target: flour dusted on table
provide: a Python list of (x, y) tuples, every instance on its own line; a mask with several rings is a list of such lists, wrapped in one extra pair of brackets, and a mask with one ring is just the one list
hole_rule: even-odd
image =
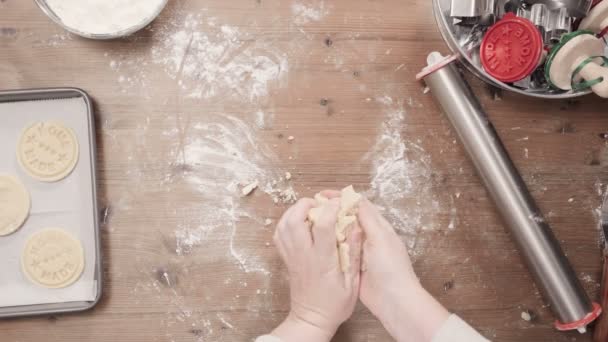
[(166, 2), (166, 0), (47, 0), (47, 5), (64, 24), (69, 27), (80, 32), (88, 34), (112, 34), (126, 30), (150, 20)]

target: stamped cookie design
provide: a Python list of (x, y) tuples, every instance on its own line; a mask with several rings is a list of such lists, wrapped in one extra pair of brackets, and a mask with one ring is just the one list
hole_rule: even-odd
[(62, 229), (50, 228), (38, 232), (31, 236), (26, 243), (22, 256), (22, 268), (25, 275), (33, 282), (44, 287), (51, 288), (64, 288), (74, 283), (81, 275), (84, 269), (85, 262), (83, 249), (80, 241), (76, 239)]
[(14, 177), (0, 174), (0, 236), (5, 236), (11, 234), (20, 228), (28, 217), (31, 203), (30, 196), (24, 185), (19, 180)]
[(73, 131), (59, 123), (55, 122), (39, 122), (25, 129), (18, 143), (17, 150), (17, 157), (20, 164), (25, 171), (35, 179), (46, 182), (53, 182), (61, 180), (68, 176), (74, 169), (78, 161), (79, 149), (78, 142)]

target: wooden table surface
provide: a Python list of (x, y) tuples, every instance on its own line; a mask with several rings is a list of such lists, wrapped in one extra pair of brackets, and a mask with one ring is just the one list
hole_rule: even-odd
[[(381, 205), (408, 244), (421, 282), (450, 309), (495, 341), (590, 341), (589, 335), (556, 332), (552, 326), (554, 319), (540, 295), (469, 161), (431, 96), (414, 79), (430, 50), (447, 51), (433, 21), (430, 0), (367, 0), (173, 0), (154, 24), (130, 38), (113, 41), (89, 41), (67, 33), (48, 19), (31, 1), (0, 0), (0, 89), (67, 86), (81, 87), (94, 98), (96, 111), (104, 275), (103, 298), (97, 307), (85, 313), (0, 321), (0, 341), (249, 341), (277, 325), (289, 309), (285, 271), (271, 241), (273, 228), (264, 224), (266, 219), (276, 220), (287, 207), (292, 189), (300, 197), (313, 195), (316, 191), (353, 184)], [(573, 101), (542, 101), (494, 91), (474, 78), (470, 81), (591, 297), (597, 299), (600, 268), (600, 244), (596, 212), (608, 179), (608, 117), (605, 102), (591, 96)], [(360, 304), (352, 318), (340, 330), (334, 341), (391, 341), (379, 322)], [(256, 180), (262, 187), (245, 199), (239, 195), (239, 184)], [(519, 316), (528, 309), (536, 319), (528, 323)], [(281, 178), (287, 170), (294, 176), (289, 182)]]

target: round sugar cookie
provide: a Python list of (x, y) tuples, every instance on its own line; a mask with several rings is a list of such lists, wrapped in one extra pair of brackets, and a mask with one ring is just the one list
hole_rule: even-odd
[(81, 242), (63, 230), (55, 228), (50, 228), (39, 231), (30, 236), (25, 245), (22, 255), (21, 262), (23, 272), (30, 281), (41, 286), (49, 288), (63, 288), (71, 285), (78, 280), (83, 272), (85, 263), (84, 257), (84, 253)]
[(16, 178), (12, 176), (0, 174), (0, 236), (5, 236), (13, 233), (19, 229), (26, 220), (29, 214), (31, 203), (30, 196), (24, 185)]
[(22, 168), (31, 176), (37, 180), (45, 182), (55, 182), (63, 179), (69, 175), (74, 169), (78, 161), (79, 155), (79, 148), (78, 141), (74, 132), (69, 128), (57, 122), (38, 122), (25, 129), (22, 134), (17, 146), (17, 158)]

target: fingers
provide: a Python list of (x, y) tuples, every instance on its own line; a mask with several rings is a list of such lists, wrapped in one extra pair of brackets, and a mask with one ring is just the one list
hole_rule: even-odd
[(306, 223), (308, 212), (316, 205), (315, 200), (308, 198), (301, 199), (294, 205), (290, 208), (291, 212), (287, 220), (287, 224), (294, 226)]
[(309, 210), (314, 207), (315, 201), (308, 198), (300, 199), (295, 205), (288, 209), (279, 221), (275, 234), (274, 239), (280, 252), (286, 257), (303, 248), (310, 248), (312, 245), (312, 236), (307, 222), (306, 221)]
[(314, 243), (314, 247), (322, 255), (330, 256), (336, 254), (336, 237), (335, 228), (340, 207), (339, 199), (335, 198), (324, 205), (317, 221), (312, 228), (312, 231)]
[(329, 199), (341, 197), (341, 192), (336, 190), (325, 190), (320, 192), (320, 194), (324, 197)]
[(367, 239), (374, 240), (387, 235), (397, 237), (397, 234), (392, 226), (384, 217), (380, 212), (377, 207), (368, 200), (364, 198), (360, 203), (358, 213), (357, 213), (360, 225), (364, 232)]

